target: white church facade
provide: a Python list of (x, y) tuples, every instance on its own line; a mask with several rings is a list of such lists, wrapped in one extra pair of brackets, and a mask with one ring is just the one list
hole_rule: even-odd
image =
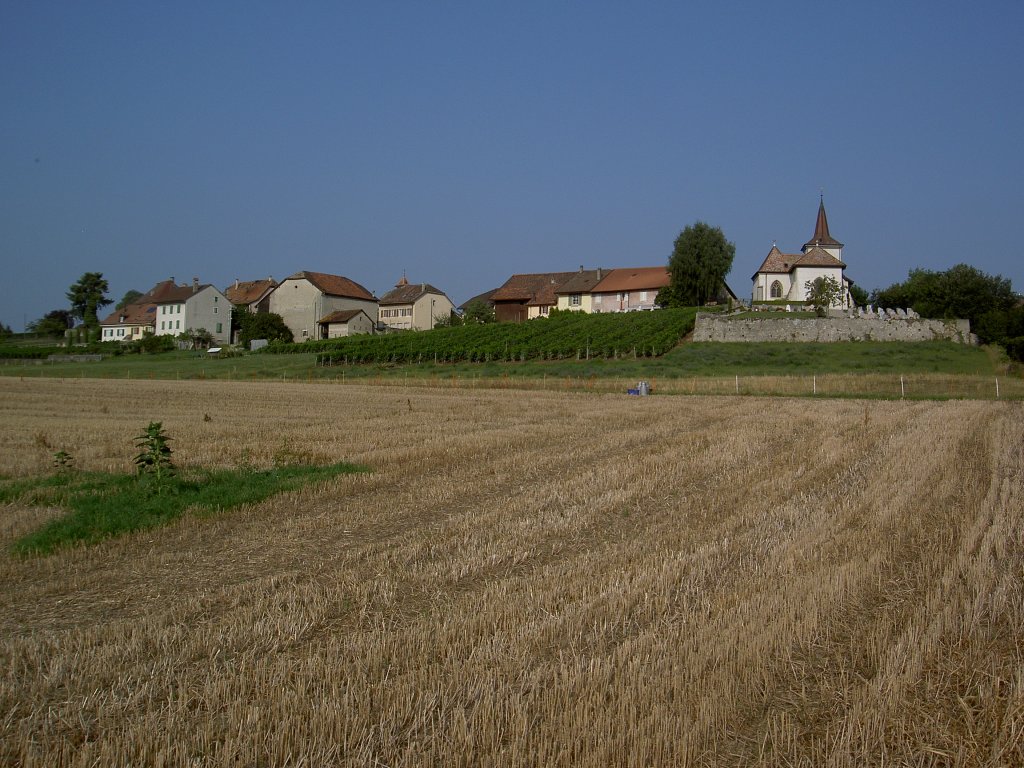
[(819, 206), (814, 235), (797, 254), (785, 254), (774, 244), (758, 270), (753, 276), (752, 298), (754, 302), (765, 301), (783, 301), (798, 302), (807, 300), (806, 284), (820, 277), (833, 277), (842, 287), (841, 297), (834, 306), (840, 308), (849, 308), (852, 304), (849, 288), (852, 282), (844, 273), (846, 265), (842, 260), (843, 244), (830, 235), (826, 213), (822, 199)]

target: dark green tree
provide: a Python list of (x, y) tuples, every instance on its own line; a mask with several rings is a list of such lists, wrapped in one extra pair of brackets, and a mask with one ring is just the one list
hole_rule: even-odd
[(1006, 315), (1017, 302), (1009, 280), (998, 275), (992, 276), (966, 264), (959, 264), (943, 272), (920, 269), (911, 270), (906, 281), (875, 292), (872, 302), (879, 306), (891, 308), (911, 308), (926, 318), (965, 318), (970, 321), (972, 329), (983, 343), (1002, 342), (1001, 335), (1008, 332), (1007, 318), (1000, 318), (991, 313)]
[(65, 337), (65, 332), (74, 325), (74, 318), (71, 311), (60, 309), (51, 311), (39, 319), (31, 322), (27, 326), (27, 331), (34, 333), (61, 338)]
[(8, 326), (0, 322), (0, 338), (6, 338), (12, 335), (13, 333), (12, 329)]
[(825, 317), (831, 307), (837, 305), (842, 297), (842, 285), (832, 276), (821, 276), (805, 283), (805, 292), (809, 303), (813, 308), (817, 317)]
[(127, 306), (127, 305), (135, 303), (138, 299), (142, 297), (144, 294), (136, 290), (132, 289), (127, 291), (119, 302), (115, 305), (115, 309), (120, 310)]
[(66, 295), (71, 305), (71, 312), (74, 317), (81, 319), (83, 323), (90, 331), (98, 330), (99, 322), (97, 310), (112, 303), (105, 295), (109, 288), (108, 284), (100, 272), (87, 272), (82, 275), (77, 282), (70, 287)]
[(253, 313), (247, 310), (239, 313), (238, 344), (248, 347), (251, 341), (257, 339), (265, 339), (269, 342), (277, 342), (290, 343), (294, 341), (293, 333), (284, 322), (283, 318), (275, 313)]
[(850, 296), (853, 302), (854, 306), (865, 307), (870, 303), (870, 295), (867, 290), (854, 283), (849, 283), (849, 290)]
[(728, 241), (720, 228), (699, 221), (685, 228), (675, 240), (673, 252), (669, 260), (670, 285), (658, 293), (657, 302), (662, 306), (701, 306), (716, 297), (721, 289), (725, 277), (730, 271), (735, 254), (735, 245)]

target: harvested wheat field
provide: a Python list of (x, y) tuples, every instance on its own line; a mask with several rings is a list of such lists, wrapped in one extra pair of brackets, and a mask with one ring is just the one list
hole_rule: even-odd
[(16, 504), (0, 506), (0, 735), (0, 764), (34, 766), (351, 766), (1024, 765), (1024, 406), (1015, 402), (885, 402), (613, 395), (269, 383), (2, 380), (0, 384), (0, 464), (8, 476), (50, 472), (53, 451), (67, 450), (83, 470), (128, 470), (134, 437), (149, 420), (162, 420), (181, 466), (269, 466), (279, 459), (359, 462), (373, 469), (212, 516), (189, 516), (168, 527), (40, 558), (19, 559), (7, 552), (13, 540), (59, 512)]

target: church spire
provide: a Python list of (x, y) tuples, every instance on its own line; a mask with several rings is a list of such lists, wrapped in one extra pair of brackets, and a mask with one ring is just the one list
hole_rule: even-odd
[(804, 252), (814, 247), (818, 247), (827, 249), (832, 248), (836, 248), (841, 249), (844, 245), (832, 237), (829, 231), (827, 217), (823, 201), (823, 195), (821, 195), (819, 205), (814, 235), (803, 247)]

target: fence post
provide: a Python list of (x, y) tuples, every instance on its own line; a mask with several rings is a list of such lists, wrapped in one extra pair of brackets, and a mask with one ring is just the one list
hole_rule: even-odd
[(900, 378), (901, 388), (901, 399), (905, 399), (905, 392), (904, 377), (902, 374)]
[(996, 399), (1000, 399), (999, 383), (998, 378), (997, 376), (995, 380), (996, 390)]
[(738, 373), (735, 378), (735, 390), (737, 395), (739, 394)]

